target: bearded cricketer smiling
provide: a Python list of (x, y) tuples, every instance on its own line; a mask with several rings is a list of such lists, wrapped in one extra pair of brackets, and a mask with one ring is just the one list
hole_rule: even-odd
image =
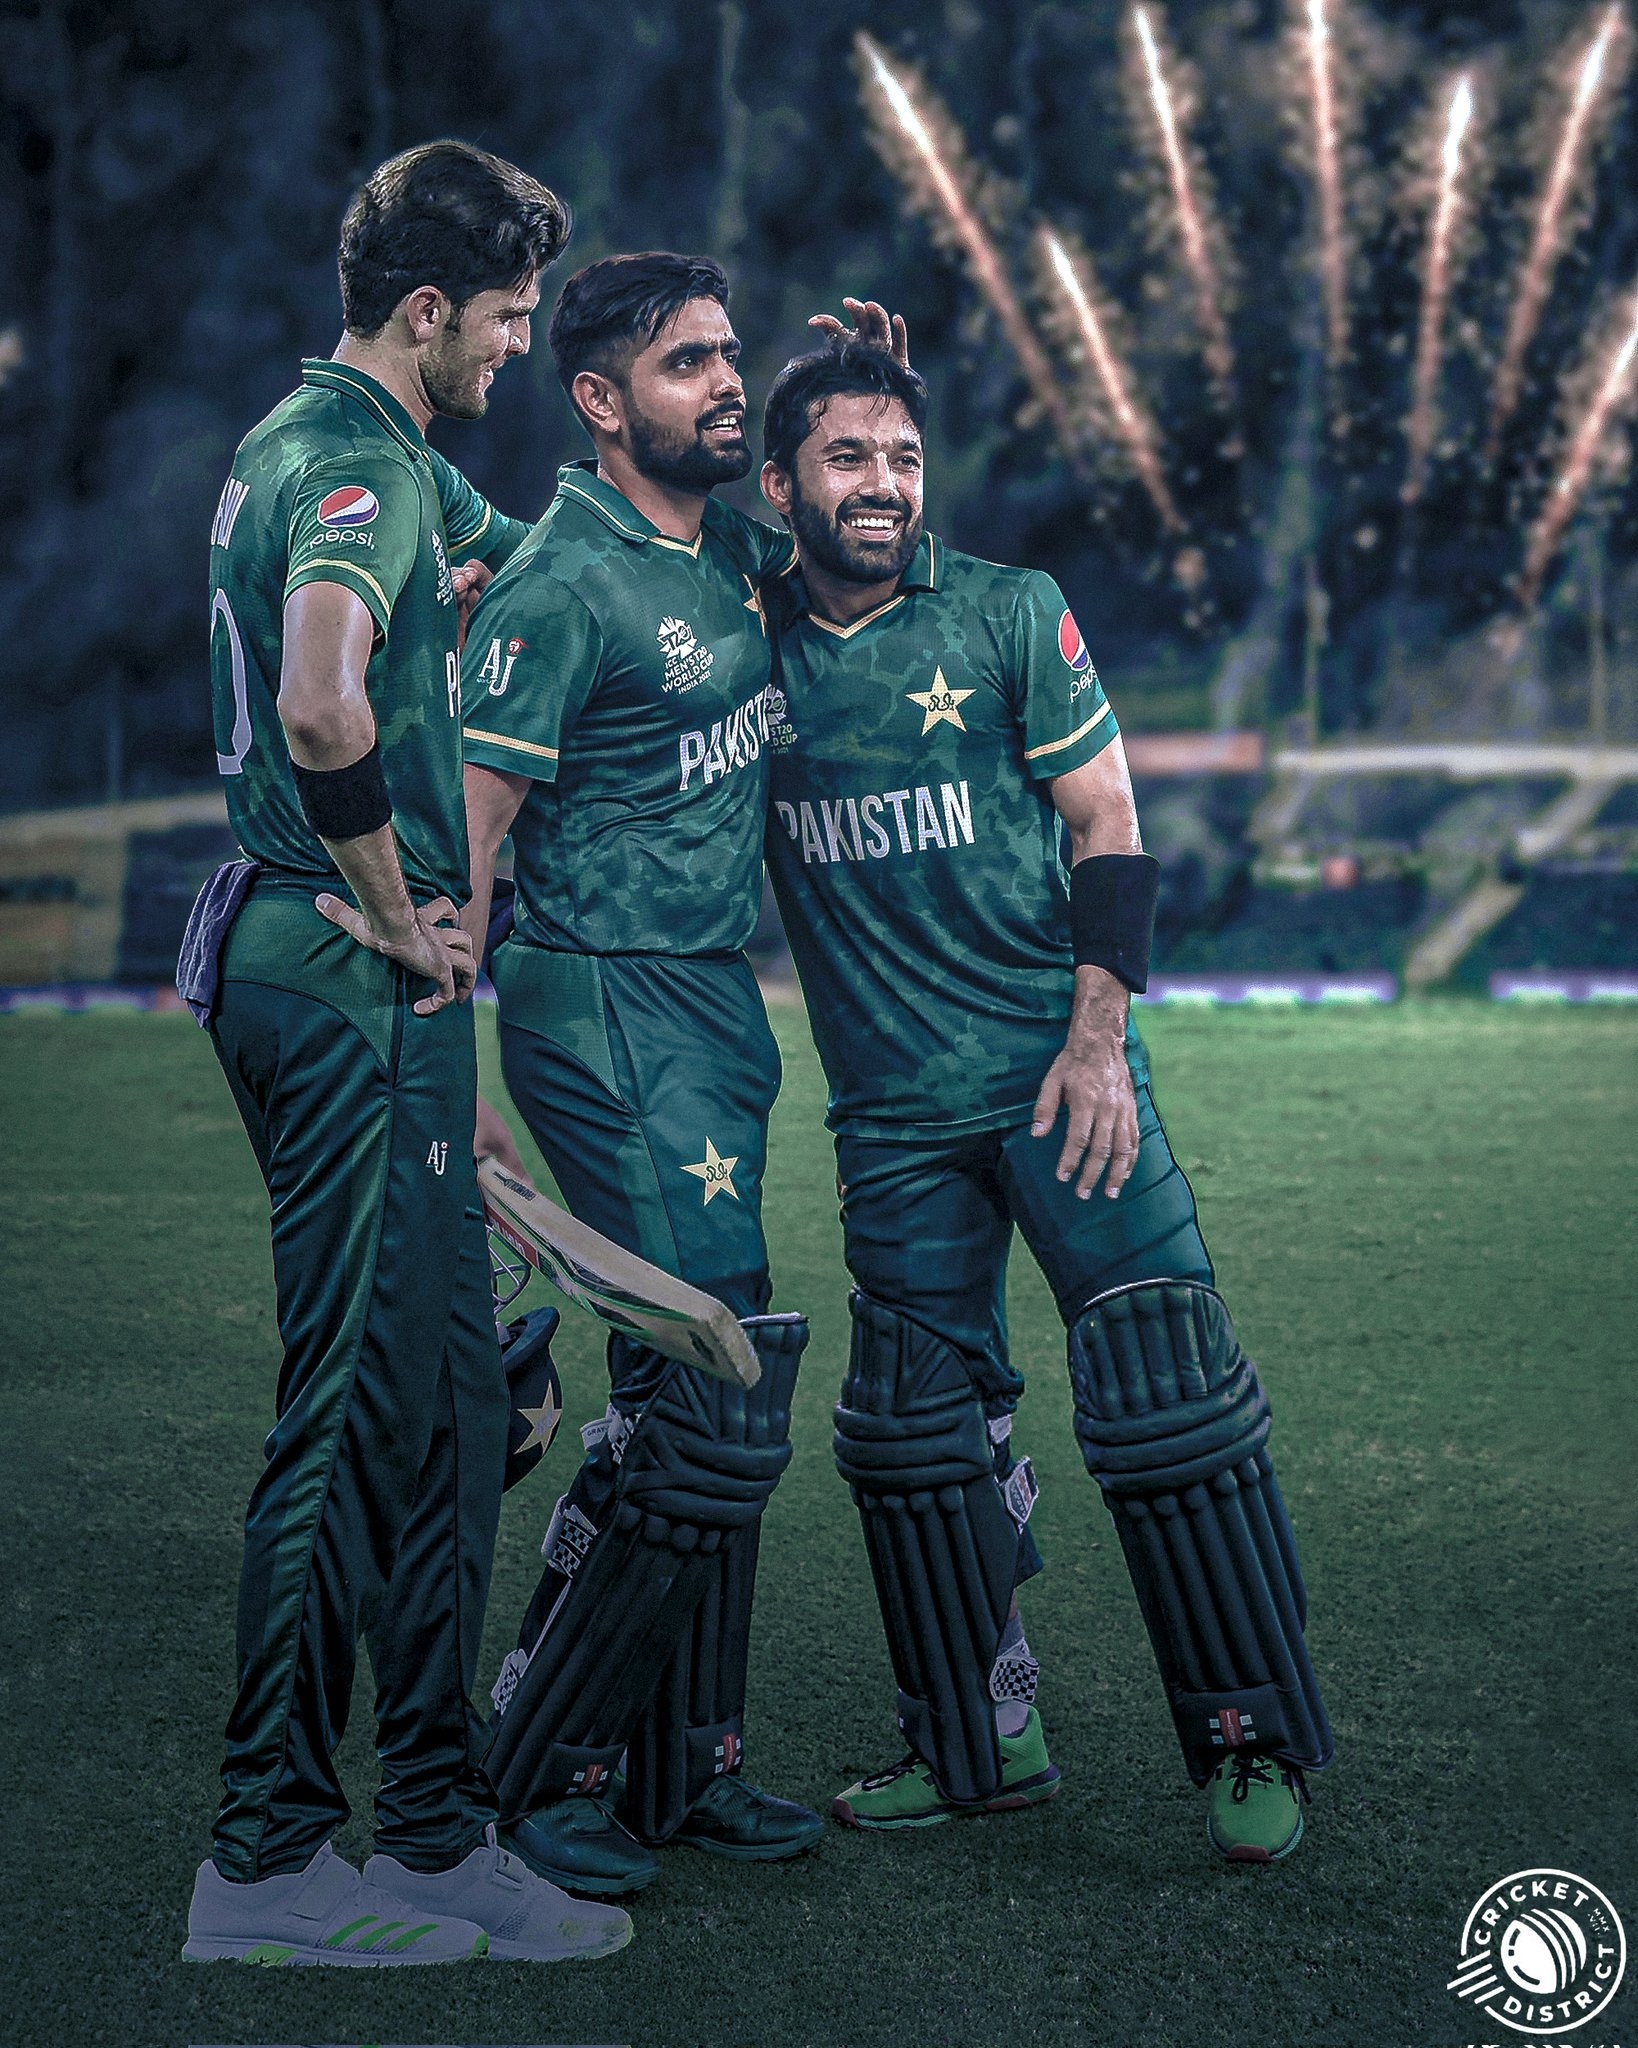
[(766, 587), (778, 648), (768, 860), (830, 1090), (853, 1318), (852, 1356), (836, 1417), (835, 1458), (858, 1507), (894, 1667), (906, 1757), (833, 1801), (836, 1818), (862, 1828), (905, 1828), (1033, 1803), (1058, 1789), (1033, 1701), (1039, 1668), (1023, 1634), (1014, 1589), (1039, 1564), (1026, 1530), (1033, 1472), (1006, 1449), (1023, 1380), (1008, 1354), (1003, 1281), (1015, 1224), (1043, 1269), (1065, 1323), (1079, 1445), (1115, 1519), (1192, 1780), (1208, 1789), (1207, 1838), (1231, 1862), (1265, 1862), (1289, 1854), (1303, 1830), (1304, 1772), (1328, 1763), (1332, 1742), (1303, 1635), (1305, 1602), (1293, 1537), (1266, 1448), (1269, 1406), (1218, 1292), (1190, 1192), (1156, 1115), (1128, 996), (1146, 985), (1157, 869), (1142, 846), (1118, 728), (1074, 619), (1050, 577), (956, 554), (922, 520), (926, 385), (882, 350), (837, 343), (788, 364), (766, 401), (764, 493), (795, 534), (799, 567)]
[[(547, 1531), (545, 1571), (494, 1693), (497, 1719), (490, 1756), (506, 1838), (543, 1876), (592, 1894), (632, 1891), (659, 1875), (654, 1847), (674, 1841), (735, 1860), (777, 1860), (809, 1849), (823, 1830), (817, 1814), (752, 1786), (743, 1775), (746, 1668), (761, 1514), (789, 1458), (789, 1404), (808, 1328), (802, 1315), (773, 1313), (760, 1201), (768, 1114), (779, 1086), (779, 1058), (744, 948), (760, 911), (767, 777), (769, 647), (759, 588), (792, 558), (789, 537), (718, 502), (711, 493), (751, 468), (727, 277), (709, 258), (650, 252), (604, 259), (567, 280), (549, 332), (559, 378), (597, 454), (560, 472), (556, 501), (485, 595), (472, 621), (464, 662), (466, 779), (473, 869), (467, 928), (482, 936), (495, 851), (510, 831), (517, 884), (515, 932), (494, 953), (505, 1081), (573, 1212), (620, 1245), (722, 1300), (741, 1321), (763, 1367), (756, 1389), (734, 1389), (620, 1334), (610, 1341), (611, 1405)], [(878, 308), (857, 307), (881, 339), (903, 338)], [(618, 1814), (610, 1799), (623, 1755), (626, 1780)]]

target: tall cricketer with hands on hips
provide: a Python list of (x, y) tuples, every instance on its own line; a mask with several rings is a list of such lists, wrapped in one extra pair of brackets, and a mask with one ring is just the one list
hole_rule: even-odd
[[(471, 1150), (476, 1080), (470, 940), (454, 921), (467, 870), (460, 758), (458, 619), (463, 595), (517, 547), (525, 527), (500, 517), (424, 439), (432, 417), (479, 418), (497, 370), (526, 349), (542, 271), (568, 239), (568, 212), (552, 192), (512, 166), (459, 142), (412, 149), (379, 168), (354, 199), (342, 228), (340, 271), (346, 332), (332, 359), (305, 363), (301, 385), (239, 447), (211, 535), (212, 677), (219, 764), (243, 858), (213, 876), (191, 917), (178, 984), (210, 1034), (269, 1190), (283, 1358), (265, 1464), (248, 1504), (238, 1615), (238, 1672), (213, 1849), (195, 1880), (186, 1957), (376, 1967), (456, 1961), (475, 1954), (546, 1960), (609, 1953), (631, 1937), (625, 1913), (567, 1898), (497, 1846), (481, 1724), (470, 1703), (502, 1487), (509, 1418)], [(361, 1876), (330, 1845), (349, 1811), (332, 1761), (345, 1726), (361, 1633), (375, 1669), (380, 1766), (375, 1854)]]
[(854, 1330), (834, 1449), (858, 1507), (895, 1673), (906, 1757), (837, 1796), (835, 1817), (858, 1828), (906, 1828), (1028, 1805), (1058, 1789), (1033, 1700), (1039, 1668), (1023, 1635), (1015, 1588), (1040, 1563), (1026, 1529), (1034, 1475), (1006, 1449), (1023, 1380), (1008, 1355), (1003, 1283), (1014, 1224), (1041, 1265), (1066, 1326), (1078, 1443), (1114, 1518), (1192, 1779), (1207, 1788), (1207, 1839), (1233, 1863), (1284, 1857), (1303, 1832), (1304, 1773), (1330, 1761), (1331, 1736), (1304, 1638), (1305, 1600), (1293, 1535), (1267, 1452), (1268, 1404), (1218, 1291), (1189, 1190), (1155, 1112), (1128, 995), (1146, 986), (1157, 869), (1142, 847), (1118, 729), (1076, 623), (1051, 578), (951, 552), (922, 523), (924, 382), (882, 350), (835, 343), (786, 366), (767, 399), (763, 492), (796, 536), (798, 568), (764, 586), (778, 651), (768, 860), (830, 1089)]

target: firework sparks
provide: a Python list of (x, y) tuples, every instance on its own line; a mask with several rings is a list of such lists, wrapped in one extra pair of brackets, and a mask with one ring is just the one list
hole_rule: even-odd
[(1611, 51), (1623, 21), (1620, 7), (1609, 6), (1579, 67), (1573, 93), (1533, 225), (1527, 256), (1510, 313), (1494, 390), (1487, 456), (1493, 462), (1507, 425), (1522, 395), (1526, 354), (1535, 335), (1563, 246), (1568, 202), (1589, 141), (1594, 108), (1607, 73)]
[(1518, 586), (1521, 608), (1528, 613), (1538, 601), (1547, 572), (1590, 482), (1608, 426), (1631, 394), (1631, 373), (1638, 350), (1638, 299), (1636, 295), (1626, 336), (1615, 349), (1596, 384), (1590, 400), (1570, 436), (1564, 458), (1530, 537)]
[(1435, 422), (1435, 409), (1445, 315), (1451, 283), (1451, 247), (1458, 209), (1463, 140), (1473, 114), (1473, 96), (1469, 79), (1464, 75), (1457, 83), (1450, 100), (1436, 202), (1430, 220), (1414, 368), (1412, 406), (1407, 431), (1409, 462), (1402, 495), (1406, 504), (1415, 504), (1424, 487)]
[(1037, 246), (1044, 274), (1066, 311), (1095, 376), (1115, 432), (1167, 531), (1178, 534), (1184, 529), (1158, 457), (1154, 429), (1132, 396), (1131, 381), (1112, 346), (1104, 320), (1099, 315), (1086, 261), (1076, 261), (1059, 231), (1044, 225), (1037, 229)]
[(1327, 358), (1333, 367), (1341, 362), (1347, 350), (1346, 257), (1343, 231), (1339, 131), (1333, 69), (1334, 38), (1327, 10), (1328, 0), (1306, 0), (1307, 29), (1305, 38), (1312, 130), (1312, 141), (1319, 214), (1319, 258), (1324, 299)]
[(1232, 384), (1233, 360), (1218, 278), (1201, 205), (1178, 127), (1174, 98), (1148, 8), (1137, 6), (1133, 16), (1183, 247), (1184, 259), (1192, 281), (1207, 367), (1223, 394)]
[(900, 75), (872, 37), (861, 30), (855, 38), (863, 75), (871, 89), (872, 108), (891, 125), (891, 132), (909, 146), (909, 165), (891, 144), (884, 152), (928, 208), (939, 216), (965, 259), (976, 285), (993, 311), (1035, 397), (1051, 421), (1061, 445), (1073, 452), (1077, 440), (1067, 404), (1047, 357), (1008, 278), (1000, 253), (969, 199), (956, 150), (941, 144), (935, 129), (949, 125), (934, 104), (919, 106), (909, 75)]

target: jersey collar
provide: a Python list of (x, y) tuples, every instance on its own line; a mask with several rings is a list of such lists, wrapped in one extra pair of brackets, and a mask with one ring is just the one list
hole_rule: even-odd
[(814, 613), (799, 566), (786, 572), (781, 579), (781, 588), (788, 592), (789, 613), (787, 623), (805, 615), (816, 628), (838, 639), (848, 639), (898, 607), (911, 595), (920, 592), (935, 593), (939, 590), (944, 548), (937, 537), (927, 530), (923, 535), (916, 552), (890, 598), (883, 604), (844, 626)]
[(422, 432), (402, 405), (377, 380), (352, 366), (325, 359), (303, 359), (302, 379), (304, 386), (335, 391), (363, 405), (378, 423), (385, 426), (410, 452), (424, 460), (428, 460), (428, 445)]
[(621, 493), (598, 475), (596, 460), (590, 459), (563, 466), (558, 473), (558, 494), (588, 508), (632, 547), (647, 543), (698, 558), (703, 533), (716, 511), (715, 501), (707, 498), (700, 532), (690, 543), (664, 534)]

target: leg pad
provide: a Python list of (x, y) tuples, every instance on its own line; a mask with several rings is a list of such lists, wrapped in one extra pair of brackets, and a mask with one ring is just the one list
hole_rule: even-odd
[(769, 1373), (749, 1392), (682, 1365), (668, 1368), (634, 1421), (620, 1408), (553, 1522), (557, 1537), (519, 1649), (509, 1658), (496, 1694), (498, 1714), (487, 1762), (505, 1821), (570, 1791), (592, 1791), (618, 1760), (697, 1609), (721, 1576), (725, 1556), (756, 1523), (790, 1456), (788, 1419), (795, 1360), (786, 1373)]
[(1199, 1283), (1165, 1281), (1119, 1289), (1094, 1301), (1071, 1328), (1069, 1348), (1077, 1440), (1111, 1512), (1158, 1661), (1188, 1769), (1201, 1785), (1234, 1748), (1254, 1749), (1308, 1769), (1330, 1762), (1332, 1738), (1304, 1637), (1306, 1601), (1292, 1530), (1266, 1446), (1271, 1422), (1267, 1400), (1219, 1295)]
[(898, 1686), (898, 1719), (911, 1745), (952, 1800), (976, 1802), (991, 1797), (1000, 1785), (1001, 1760), (989, 1684), (1019, 1565), (1020, 1530), (998, 1484), (982, 1399), (964, 1355), (932, 1332), (856, 1291), (850, 1298), (854, 1333), (849, 1370), (835, 1418), (834, 1455), (858, 1507)]
[[(760, 1516), (726, 1534), (704, 1592), (628, 1742), (627, 1783), (623, 1820), (643, 1841), (662, 1842), (672, 1835), (713, 1777), (737, 1772), (742, 1760), (748, 1643), (760, 1534)], [(810, 1335), (805, 1317), (784, 1313), (746, 1318), (742, 1322), (764, 1368), (757, 1387), (738, 1401), (725, 1401), (721, 1427), (740, 1430), (770, 1458), (787, 1459), (790, 1408), (800, 1361)]]

